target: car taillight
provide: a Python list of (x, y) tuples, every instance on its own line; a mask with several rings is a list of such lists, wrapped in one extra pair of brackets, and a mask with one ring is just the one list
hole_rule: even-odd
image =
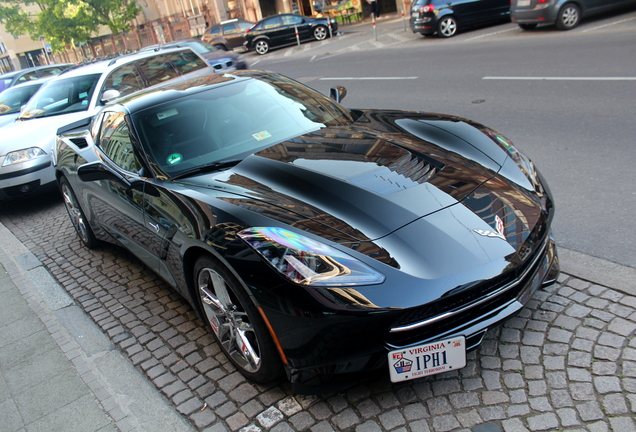
[(548, 2), (550, 0), (538, 0), (538, 4), (540, 4)]
[(433, 12), (434, 10), (434, 5), (432, 4), (428, 4), (430, 5), (426, 5), (420, 8), (420, 12), (422, 13)]

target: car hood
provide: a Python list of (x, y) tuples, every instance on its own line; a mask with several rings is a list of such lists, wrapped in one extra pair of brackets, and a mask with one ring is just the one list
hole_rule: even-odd
[(13, 113), (9, 114), (5, 114), (0, 116), (0, 127), (6, 126), (12, 124), (19, 115), (19, 113)]
[(515, 248), (525, 240), (540, 218), (546, 199), (543, 193), (532, 188), (529, 181), (502, 148), (479, 125), (449, 117), (374, 111), (366, 113), (352, 125), (327, 128), (272, 146), (251, 155), (230, 170), (181, 180), (191, 188), (211, 188), (231, 194), (224, 199), (256, 213), (343, 244), (380, 239), (421, 219), (461, 203), (475, 221), (473, 228), (499, 235), (503, 223), (508, 229), (509, 241)]
[(2, 128), (2, 140), (0, 146), (0, 155), (4, 155), (9, 152), (36, 146), (50, 154), (55, 141), (55, 137), (58, 129), (63, 126), (87, 117), (87, 112), (83, 111), (79, 112), (46, 117), (35, 118), (16, 122), (9, 124)]

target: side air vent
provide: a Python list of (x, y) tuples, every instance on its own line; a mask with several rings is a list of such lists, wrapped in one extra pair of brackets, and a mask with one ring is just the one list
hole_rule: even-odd
[(71, 138), (70, 141), (79, 148), (84, 148), (88, 147), (88, 143), (85, 138), (81, 137), (79, 138)]

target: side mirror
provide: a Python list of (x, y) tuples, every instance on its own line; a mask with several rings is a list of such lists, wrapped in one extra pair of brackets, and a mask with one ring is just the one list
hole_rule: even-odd
[(127, 188), (131, 186), (130, 182), (122, 176), (100, 161), (85, 164), (78, 167), (77, 174), (80, 180), (84, 182), (88, 182), (100, 180), (107, 180), (115, 182)]
[(346, 88), (343, 86), (338, 86), (330, 89), (329, 96), (330, 98), (339, 103), (344, 99), (345, 95), (346, 97), (347, 92)]
[(108, 89), (102, 94), (101, 101), (103, 103), (107, 103), (121, 96), (121, 94), (118, 90), (112, 89)]

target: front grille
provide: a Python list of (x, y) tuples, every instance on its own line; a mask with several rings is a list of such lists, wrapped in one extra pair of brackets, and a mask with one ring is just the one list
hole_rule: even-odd
[(39, 188), (40, 184), (40, 179), (31, 182), (15, 186), (4, 188), (3, 191), (9, 198), (14, 198), (26, 195), (33, 192)]
[(452, 330), (476, 319), (483, 318), (496, 313), (515, 299), (530, 284), (545, 258), (549, 238), (546, 236), (541, 246), (536, 249), (531, 257), (515, 268), (495, 278), (477, 283), (470, 287), (466, 287), (455, 294), (442, 298), (433, 303), (404, 311), (391, 325), (392, 330), (387, 341), (390, 345), (401, 346), (408, 345)]

